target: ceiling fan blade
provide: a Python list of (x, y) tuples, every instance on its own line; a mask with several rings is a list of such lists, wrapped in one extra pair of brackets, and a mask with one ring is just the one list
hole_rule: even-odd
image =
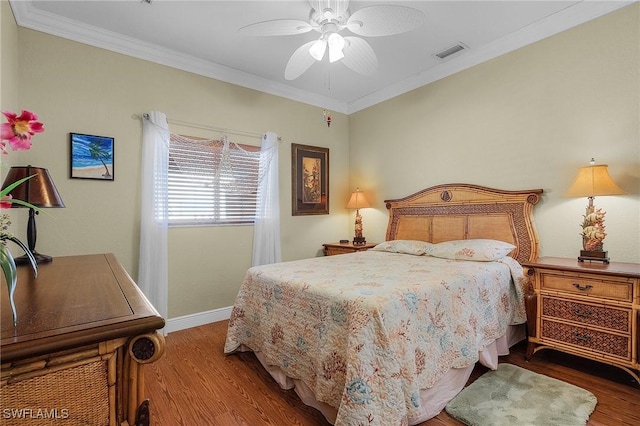
[(378, 62), (375, 53), (369, 44), (363, 39), (356, 37), (344, 37), (347, 42), (343, 50), (344, 54), (342, 61), (345, 65), (354, 71), (366, 76), (374, 74), (378, 68)]
[(285, 72), (285, 78), (288, 80), (293, 80), (297, 78), (310, 68), (316, 60), (310, 55), (309, 50), (316, 41), (311, 41), (299, 47), (293, 54), (286, 65)]
[(260, 22), (248, 25), (241, 28), (238, 31), (243, 34), (253, 36), (271, 36), (292, 35), (305, 33), (310, 31), (314, 28), (309, 23), (304, 21), (291, 19), (280, 19), (274, 20)]
[(359, 9), (352, 14), (347, 23), (347, 28), (355, 34), (363, 36), (384, 36), (403, 33), (410, 31), (419, 26), (424, 22), (425, 16), (423, 12), (417, 9), (402, 6), (384, 5), (366, 7)]

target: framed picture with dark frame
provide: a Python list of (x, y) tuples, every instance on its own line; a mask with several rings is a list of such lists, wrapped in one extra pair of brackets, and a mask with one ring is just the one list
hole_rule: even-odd
[(292, 144), (292, 216), (329, 214), (329, 149), (297, 144)]
[(110, 137), (90, 135), (77, 133), (70, 133), (70, 178), (103, 180), (114, 181), (114, 138)]

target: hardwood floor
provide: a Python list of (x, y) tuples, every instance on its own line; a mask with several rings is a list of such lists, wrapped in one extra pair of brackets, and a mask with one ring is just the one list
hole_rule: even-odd
[[(293, 391), (282, 390), (261, 366), (253, 354), (245, 353), (224, 356), (223, 349), (228, 321), (223, 321), (168, 334), (166, 340), (166, 352), (158, 362), (145, 366), (146, 393), (150, 400), (152, 426), (227, 426), (290, 425), (325, 426), (329, 424), (319, 412), (304, 405)], [(598, 403), (588, 422), (588, 426), (640, 425), (640, 389), (632, 377), (619, 369), (550, 350), (544, 350), (537, 352), (529, 363), (524, 360), (524, 344), (514, 346), (512, 353), (500, 360), (577, 385), (597, 395)], [(462, 425), (444, 411), (419, 426)], [(470, 379), (470, 383), (485, 372), (486, 368), (477, 365)]]

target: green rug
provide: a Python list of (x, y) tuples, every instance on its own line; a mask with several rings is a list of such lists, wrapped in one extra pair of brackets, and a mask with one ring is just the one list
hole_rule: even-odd
[(448, 403), (445, 408), (449, 414), (467, 425), (476, 426), (518, 425), (547, 426), (562, 426), (585, 425), (597, 402), (596, 396), (583, 389), (556, 379), (529, 371), (514, 365), (500, 363), (496, 371), (489, 371), (473, 382)]

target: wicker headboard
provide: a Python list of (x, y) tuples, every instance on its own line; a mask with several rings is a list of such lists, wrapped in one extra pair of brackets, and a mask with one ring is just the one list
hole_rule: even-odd
[(386, 206), (389, 211), (389, 221), (385, 240), (405, 239), (426, 241), (434, 243), (453, 240), (481, 238), (495, 239), (511, 243), (517, 247), (510, 255), (521, 263), (534, 260), (539, 254), (539, 241), (533, 218), (533, 206), (539, 202), (542, 189), (519, 191), (505, 191), (467, 184), (445, 184), (428, 188), (401, 199), (385, 200)]

